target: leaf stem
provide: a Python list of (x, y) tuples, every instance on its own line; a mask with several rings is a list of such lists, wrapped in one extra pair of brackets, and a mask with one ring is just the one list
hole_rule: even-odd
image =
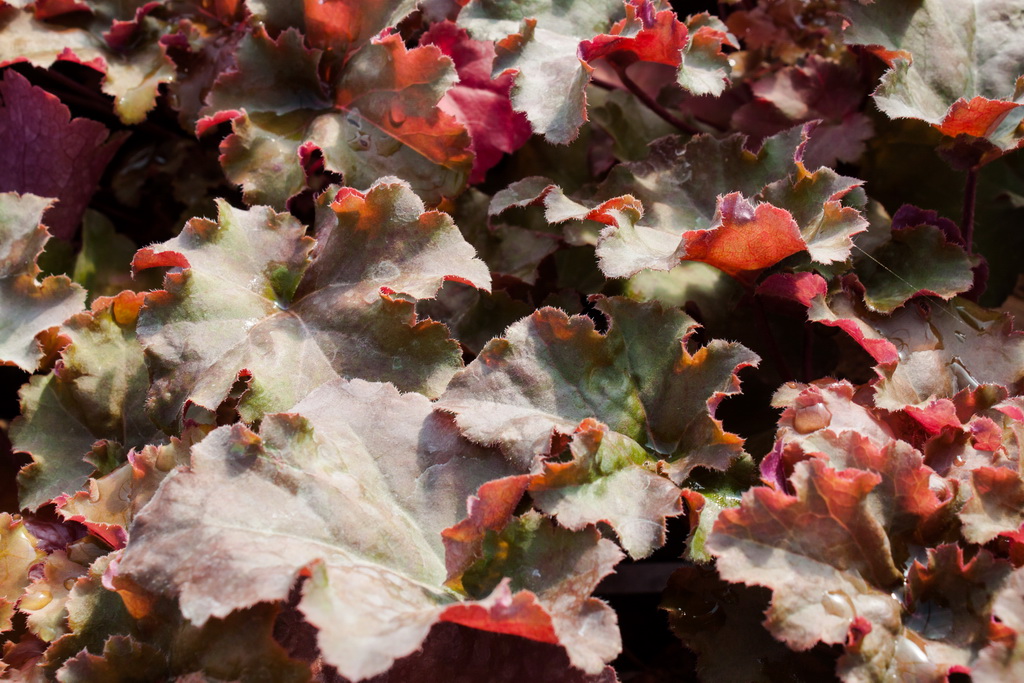
[(978, 166), (973, 166), (968, 169), (965, 184), (961, 230), (962, 235), (968, 255), (973, 254), (973, 244), (974, 218), (976, 202), (978, 171)]
[(590, 83), (595, 86), (605, 90), (616, 90), (620, 89), (619, 87), (609, 81), (607, 81), (598, 77), (591, 77)]
[(625, 67), (615, 65), (616, 72), (625, 87), (652, 111), (665, 121), (682, 131), (691, 135), (695, 135), (701, 132), (687, 122), (671, 113), (660, 104), (627, 75)]

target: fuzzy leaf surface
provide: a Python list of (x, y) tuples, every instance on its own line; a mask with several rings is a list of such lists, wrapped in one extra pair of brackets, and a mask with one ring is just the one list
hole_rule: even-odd
[(119, 297), (98, 299), (90, 311), (77, 314), (63, 326), (62, 333), (72, 341), (63, 351), (60, 365), (52, 374), (35, 376), (22, 392), (22, 415), (12, 428), (12, 441), (16, 449), (32, 455), (33, 461), (19, 474), (20, 502), (23, 507), (35, 508), (62, 494), (74, 494), (84, 486), (86, 477), (96, 468), (106, 469), (108, 462), (86, 457), (101, 449), (119, 465), (129, 448), (162, 442), (166, 438), (147, 416), (145, 402), (149, 387), (149, 377), (142, 349), (136, 337), (136, 324), (144, 295), (124, 291)]
[(846, 1), (841, 8), (852, 24), (844, 33), (847, 44), (865, 45), (891, 67), (873, 95), (878, 107), (892, 118), (916, 118), (926, 121), (951, 138), (963, 134), (984, 139), (1003, 151), (1015, 149), (1024, 139), (1017, 126), (1024, 117), (1018, 80), (1024, 70), (1024, 44), (1015, 28), (1024, 20), (1024, 8), (1012, 0), (990, 1), (925, 0), (892, 8), (889, 3)]
[[(193, 448), (192, 467), (172, 474), (137, 518), (118, 572), (145, 587), (178, 599), (185, 617), (198, 624), (257, 602), (284, 599), (301, 570), (311, 571), (299, 608), (319, 630), (318, 643), (328, 661), (350, 678), (362, 678), (385, 671), (395, 659), (416, 651), (434, 623), (443, 620), (558, 642), (550, 626), (538, 632), (528, 630), (531, 619), (563, 619), (565, 633), (576, 632), (586, 596), (576, 593), (581, 584), (592, 588), (608, 570), (603, 559), (592, 574), (547, 575), (551, 594), (527, 585), (547, 606), (535, 607), (532, 594), (513, 595), (499, 585), (488, 599), (466, 604), (444, 586), (447, 576), (441, 532), (462, 518), (466, 498), (487, 480), (512, 474), (506, 461), (461, 439), (448, 419), (433, 412), (431, 403), (419, 394), (401, 394), (389, 385), (339, 380), (317, 390), (288, 413), (265, 416), (260, 436), (239, 425), (217, 429)], [(616, 562), (619, 554), (610, 543), (597, 544), (596, 533), (575, 540), (581, 553), (602, 552)], [(598, 672), (614, 651), (598, 659), (580, 654), (583, 667)], [(183, 554), (181, 543), (186, 537), (205, 540)], [(213, 567), (231, 567), (229, 584)]]
[[(870, 639), (866, 647), (893, 647), (894, 637), (901, 629), (901, 605), (889, 593), (903, 578), (891, 559), (887, 534), (867, 503), (867, 496), (881, 479), (878, 474), (856, 470), (835, 471), (816, 459), (798, 463), (790, 480), (795, 494), (758, 487), (746, 493), (740, 508), (722, 511), (706, 545), (717, 558), (718, 573), (726, 580), (771, 588), (774, 594), (764, 624), (774, 636), (796, 650), (808, 650), (818, 641), (833, 644), (846, 643), (855, 626), (866, 620)], [(802, 579), (793, 582), (794, 570)]]
[(686, 142), (670, 136), (652, 144), (648, 158), (616, 166), (592, 198), (571, 199), (558, 188), (537, 178), (525, 179), (496, 195), (489, 210), (493, 216), (510, 207), (543, 201), (549, 223), (586, 219), (606, 224), (596, 247), (601, 269), (609, 277), (628, 277), (646, 268), (669, 270), (683, 260), (703, 261), (743, 280), (793, 254), (806, 250), (814, 261), (830, 263), (848, 258), (853, 245), (851, 237), (868, 226), (856, 208), (842, 204), (844, 196), (861, 183), (824, 167), (810, 174), (802, 165), (802, 130), (795, 128), (767, 139), (756, 154), (745, 149), (745, 137), (736, 135), (722, 140), (700, 135)]
[[(577, 137), (580, 126), (587, 122), (585, 89), (593, 69), (579, 55), (580, 42), (606, 31), (625, 12), (621, 0), (601, 0), (597, 2), (574, 0), (567, 3), (537, 2), (526, 0), (498, 3), (476, 0), (465, 7), (457, 20), (476, 40), (496, 40), (495, 73), (511, 72), (515, 74), (511, 94), (512, 108), (526, 114), (534, 131), (556, 144), (567, 144)], [(561, 84), (560, 91), (554, 92), (549, 86), (553, 80)]]
[(724, 431), (714, 416), (715, 407), (724, 396), (738, 392), (737, 370), (759, 363), (757, 356), (738, 344), (716, 340), (691, 355), (683, 343), (696, 324), (681, 312), (663, 309), (657, 304), (640, 304), (617, 298), (601, 300), (597, 307), (612, 320), (607, 335), (599, 334), (588, 317), (569, 317), (557, 309), (544, 308), (509, 328), (504, 338), (491, 341), (474, 361), (455, 377), (439, 403), (440, 409), (453, 413), (463, 433), (477, 443), (496, 445), (525, 467), (548, 451), (553, 434), (571, 434), (582, 420), (592, 417), (672, 463), (672, 478), (679, 482), (697, 465), (723, 470), (741, 450), (742, 439)]
[(457, 349), (443, 325), (427, 320), (416, 322), (412, 298), (431, 298), (445, 279), (455, 279), (487, 289), (490, 275), (445, 213), (428, 212), (407, 184), (384, 178), (365, 194), (349, 189), (326, 191), (318, 200), (315, 244), (295, 218), (260, 206), (245, 212), (221, 203), (219, 223), (194, 218), (180, 236), (164, 244), (141, 250), (134, 261), (137, 269), (159, 266), (185, 268), (167, 275), (164, 292), (150, 294), (138, 328), (154, 375), (153, 399), (160, 424), (174, 424), (186, 400), (215, 410), (243, 371), (253, 379), (239, 409), (247, 420), (290, 407), (317, 386), (340, 376), (392, 381), (400, 388), (438, 395), (461, 364)]
[[(237, 71), (218, 78), (211, 93), (206, 122), (232, 118), (234, 133), (222, 142), (222, 163), (229, 178), (242, 186), (248, 203), (266, 203), (282, 209), (288, 199), (306, 187), (301, 158), (320, 149), (327, 169), (342, 174), (350, 187), (367, 188), (381, 176), (399, 175), (432, 205), (461, 191), (473, 162), (467, 130), (436, 105), (457, 79), (451, 62), (435, 45), (408, 49), (397, 34), (376, 38), (356, 51), (326, 88), (317, 72), (321, 52), (305, 48), (298, 33), (289, 31), (273, 39), (261, 32), (246, 37), (241, 46)], [(286, 84), (287, 88), (267, 88), (265, 75)], [(210, 123), (200, 122), (200, 131)]]
[(51, 200), (29, 194), (0, 193), (0, 307), (5, 313), (0, 319), (0, 362), (15, 365), (27, 371), (34, 371), (41, 358), (41, 352), (36, 342), (36, 336), (45, 330), (57, 326), (84, 307), (86, 292), (78, 285), (73, 283), (65, 276), (50, 276), (38, 281), (39, 270), (36, 261), (49, 237), (46, 227), (41, 224), (43, 214), (50, 205)]
[(655, 461), (634, 441), (589, 418), (581, 423), (571, 443), (572, 460), (568, 462), (546, 462), (540, 474), (531, 478), (529, 489), (534, 502), (540, 510), (556, 518), (562, 526), (576, 530), (602, 522), (608, 523), (615, 531), (623, 548), (634, 558), (645, 557), (665, 543), (665, 519), (682, 513), (680, 491), (670, 480), (653, 472)]

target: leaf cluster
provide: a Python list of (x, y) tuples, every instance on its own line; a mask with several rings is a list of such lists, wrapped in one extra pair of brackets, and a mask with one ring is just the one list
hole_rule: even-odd
[[(1, 416), (0, 679), (36, 681), (645, 680), (949, 680), (1003, 681), (1024, 678), (1024, 336), (1015, 327), (1024, 182), (1019, 147), (1024, 146), (1024, 2), (733, 0), (688, 17), (663, 0), (306, 0), (11, 0), (0, 4), (0, 372), (7, 407)], [(635, 608), (654, 592), (659, 610)]]

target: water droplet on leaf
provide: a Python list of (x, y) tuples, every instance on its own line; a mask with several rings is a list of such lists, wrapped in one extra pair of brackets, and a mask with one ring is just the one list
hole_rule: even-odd
[(403, 125), (407, 118), (404, 106), (400, 100), (396, 98), (391, 104), (389, 110), (389, 120), (392, 126), (397, 128)]
[(52, 600), (52, 595), (50, 591), (44, 588), (39, 588), (25, 595), (22, 599), (19, 605), (19, 609), (33, 611), (42, 609), (48, 605)]
[(826, 408), (824, 404), (820, 403), (799, 408), (795, 413), (793, 421), (794, 427), (799, 434), (807, 434), (828, 427), (831, 421), (831, 412)]
[(846, 619), (852, 618), (856, 612), (850, 599), (846, 594), (839, 591), (829, 591), (823, 598), (822, 604), (826, 612), (834, 616)]

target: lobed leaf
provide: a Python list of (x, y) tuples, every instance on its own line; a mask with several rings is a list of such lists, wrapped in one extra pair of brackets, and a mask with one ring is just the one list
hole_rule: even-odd
[(507, 329), (505, 338), (491, 341), (468, 367), (456, 375), (437, 406), (454, 414), (462, 433), (477, 443), (498, 446), (523, 467), (549, 451), (552, 438), (559, 434), (572, 434), (582, 420), (592, 417), (608, 425), (609, 429), (643, 445), (654, 456), (669, 459), (672, 479), (681, 482), (695, 466), (723, 469), (741, 452), (742, 439), (723, 430), (713, 413), (721, 399), (738, 391), (736, 371), (759, 362), (759, 358), (738, 344), (716, 340), (691, 355), (684, 343), (697, 325), (682, 312), (662, 309), (658, 304), (638, 304), (621, 298), (599, 300), (596, 307), (611, 319), (607, 335), (596, 332), (592, 320), (578, 316), (570, 318), (557, 309), (544, 308)]
[(329, 190), (318, 198), (315, 243), (296, 219), (261, 206), (244, 212), (221, 203), (219, 223), (194, 218), (177, 239), (138, 252), (135, 269), (165, 266), (185, 268), (167, 275), (164, 292), (150, 294), (140, 321), (140, 337), (147, 351), (154, 382), (151, 398), (159, 423), (170, 426), (178, 419), (186, 401), (214, 410), (225, 398), (240, 374), (252, 379), (239, 407), (245, 420), (257, 420), (265, 413), (288, 408), (318, 386), (340, 376), (392, 381), (401, 388), (437, 396), (461, 364), (457, 349), (442, 324), (415, 320), (413, 298), (431, 298), (445, 279), (456, 279), (486, 289), (490, 275), (446, 214), (426, 210), (407, 183), (382, 178), (365, 195), (350, 189)]
[[(433, 413), (431, 402), (416, 394), (401, 394), (390, 385), (340, 380), (318, 388), (289, 413), (265, 416), (259, 436), (240, 425), (218, 429), (192, 448), (192, 467), (172, 473), (137, 518), (117, 573), (146, 589), (178, 599), (183, 614), (197, 625), (261, 601), (283, 600), (302, 571), (310, 572), (299, 608), (319, 630), (318, 643), (327, 661), (349, 678), (363, 678), (385, 671), (395, 660), (417, 650), (434, 623), (443, 620), (529, 636), (511, 605), (533, 600), (529, 594), (513, 597), (505, 587), (476, 605), (491, 616), (481, 619), (444, 586), (446, 572), (440, 532), (460, 519), (466, 497), (485, 481), (511, 473), (507, 462), (463, 441), (445, 419)], [(615, 652), (602, 652), (603, 661), (586, 654), (594, 647), (569, 638), (584, 627), (573, 608), (608, 570), (599, 573), (548, 578), (547, 592), (535, 590), (551, 619), (561, 620), (558, 633), (574, 662), (596, 673)], [(581, 535), (581, 549), (595, 547), (597, 533)], [(185, 537), (203, 539), (203, 543), (180, 544)], [(529, 608), (523, 618), (534, 619)]]
[(12, 443), (17, 450), (31, 454), (34, 460), (19, 473), (20, 505), (33, 509), (63, 494), (73, 494), (81, 489), (94, 469), (107, 470), (120, 465), (128, 448), (163, 442), (166, 437), (151, 421), (146, 413), (145, 400), (150, 384), (142, 348), (136, 336), (136, 325), (144, 295), (126, 291), (114, 298), (100, 298), (95, 301), (91, 311), (77, 314), (64, 325), (61, 332), (70, 340), (54, 373), (35, 376), (22, 390), (22, 415), (12, 424)]
[(35, 86), (14, 70), (6, 70), (0, 88), (0, 145), (5, 151), (6, 162), (0, 170), (0, 190), (35, 194), (56, 199), (58, 203), (46, 210), (45, 221), (54, 236), (69, 240), (75, 236), (87, 204), (97, 188), (102, 173), (126, 137), (123, 133), (111, 135), (101, 123), (83, 118), (72, 119), (69, 110), (58, 98)]
[[(115, 549), (123, 547), (127, 540), (127, 530), (136, 515), (150, 500), (163, 480), (172, 469), (189, 464), (189, 442), (172, 438), (169, 444), (148, 446), (138, 451), (129, 451), (126, 462), (108, 474), (89, 480), (88, 490), (60, 497), (57, 501), (57, 507), (61, 515), (66, 519), (82, 523), (95, 536), (102, 539)], [(198, 439), (200, 434), (188, 434), (189, 439)]]
[[(465, 128), (436, 105), (457, 80), (450, 60), (434, 45), (407, 49), (398, 35), (379, 36), (353, 53), (324, 88), (318, 72), (321, 52), (304, 48), (299, 33), (290, 30), (273, 39), (259, 31), (241, 41), (236, 71), (220, 77), (213, 86), (199, 131), (227, 118), (233, 119), (233, 133), (222, 142), (222, 163), (230, 180), (242, 185), (248, 203), (268, 203), (279, 209), (306, 186), (302, 159), (319, 149), (328, 170), (342, 174), (349, 186), (365, 188), (384, 175), (399, 174), (432, 206), (462, 190), (473, 161)], [(273, 82), (287, 84), (287, 88), (267, 87), (264, 74), (270, 72)]]
[[(615, 612), (605, 602), (590, 596), (599, 583), (622, 558), (622, 554), (611, 542), (601, 538), (596, 528), (591, 527), (579, 532), (566, 531), (535, 511), (505, 521), (499, 531), (484, 535), (479, 558), (458, 578), (471, 597), (500, 594), (504, 590), (516, 591), (516, 595), (534, 595), (548, 616), (550, 626), (536, 634), (524, 631), (518, 634), (545, 642), (559, 642), (565, 649), (573, 666), (595, 675), (621, 651), (622, 645)], [(457, 606), (448, 610), (458, 615), (463, 607)], [(509, 587), (502, 589), (506, 580)]]
[[(773, 635), (797, 651), (809, 649), (818, 641), (833, 644), (845, 643), (857, 628), (867, 632), (875, 647), (892, 646), (894, 636), (901, 628), (899, 603), (888, 594), (903, 577), (892, 561), (886, 532), (867, 504), (867, 495), (882, 480), (877, 474), (855, 470), (836, 471), (816, 459), (797, 463), (790, 479), (794, 495), (759, 487), (745, 494), (741, 508), (722, 511), (706, 545), (717, 558), (718, 573), (726, 580), (767, 587), (774, 591), (765, 624)], [(792, 581), (794, 571), (802, 580)]]
[(665, 543), (665, 518), (683, 513), (679, 489), (667, 478), (653, 472), (655, 463), (637, 443), (592, 419), (586, 419), (579, 425), (571, 443), (572, 460), (565, 462), (545, 462), (540, 473), (531, 477), (529, 491), (538, 509), (556, 518), (563, 527), (578, 531), (604, 521), (616, 532), (622, 546), (632, 558), (645, 557)]
[(73, 283), (65, 276), (50, 276), (38, 281), (39, 269), (35, 263), (49, 238), (48, 230), (39, 222), (52, 200), (29, 194), (0, 193), (0, 307), (5, 312), (0, 321), (0, 363), (12, 364), (29, 371), (35, 370), (43, 355), (35, 339), (45, 330), (56, 327), (84, 306), (86, 292), (78, 285)]
[(743, 280), (755, 277), (759, 271), (795, 253), (807, 251), (814, 262), (829, 263), (846, 260), (853, 246), (851, 236), (865, 230), (867, 222), (854, 207), (843, 205), (843, 198), (860, 183), (824, 167), (810, 174), (802, 163), (802, 143), (808, 131), (795, 128), (766, 140), (756, 155), (744, 148), (745, 138), (737, 135), (722, 140), (700, 135), (684, 143), (679, 138), (664, 138), (652, 144), (649, 156), (643, 161), (621, 164), (613, 168), (592, 199), (570, 200), (559, 188), (538, 178), (525, 179), (496, 195), (489, 210), (493, 216), (510, 207), (543, 201), (549, 223), (585, 219), (605, 223), (596, 247), (602, 273), (610, 277), (630, 277), (645, 268), (668, 270), (683, 260), (703, 261)]
[(865, 45), (890, 67), (873, 95), (880, 109), (892, 118), (916, 118), (928, 122), (949, 138), (963, 134), (984, 139), (997, 149), (995, 156), (1020, 146), (1024, 140), (1017, 126), (1024, 116), (1019, 101), (1021, 66), (1024, 48), (1012, 27), (1024, 18), (1024, 9), (1011, 2), (960, 2), (956, 0), (926, 0), (893, 8), (881, 3), (847, 2), (842, 2), (842, 11), (851, 23), (843, 36), (848, 45)]
[[(42, 21), (27, 8), (21, 10), (7, 5), (0, 9), (0, 65), (25, 61), (44, 69), (59, 61), (69, 61), (82, 64), (103, 73), (103, 92), (114, 97), (116, 112), (124, 124), (140, 123), (155, 105), (160, 85), (175, 80), (175, 67), (166, 54), (166, 48), (153, 35), (147, 36), (123, 50), (112, 48), (98, 32), (107, 24), (100, 15), (98, 21), (87, 29)], [(146, 33), (159, 34), (164, 28), (156, 20), (145, 16)]]

